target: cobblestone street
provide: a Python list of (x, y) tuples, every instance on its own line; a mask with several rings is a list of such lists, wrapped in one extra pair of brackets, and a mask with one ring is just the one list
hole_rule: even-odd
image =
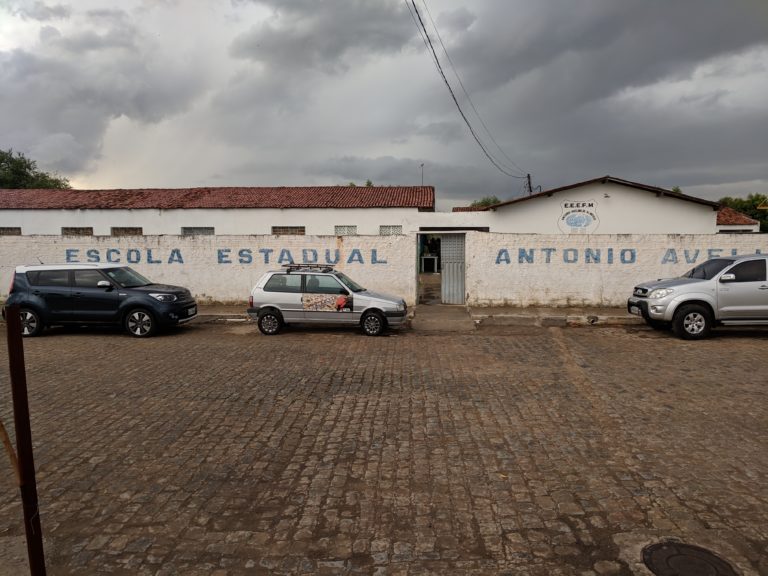
[[(641, 547), (671, 537), (715, 551), (745, 576), (768, 572), (768, 331), (720, 332), (705, 342), (688, 342), (642, 327), (489, 327), (466, 333), (425, 335), (405, 331), (374, 339), (347, 329), (288, 330), (275, 337), (263, 337), (252, 323), (197, 323), (145, 341), (114, 331), (56, 329), (24, 341), (42, 522), (49, 573), (54, 575), (437, 574), (576, 575), (651, 574), (641, 567)], [(11, 468), (4, 454), (0, 466), (0, 575), (26, 573), (21, 504)], [(11, 434), (13, 427), (7, 360), (0, 366), (0, 418)]]

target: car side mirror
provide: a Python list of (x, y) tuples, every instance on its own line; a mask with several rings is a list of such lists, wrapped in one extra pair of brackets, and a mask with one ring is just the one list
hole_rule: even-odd
[(97, 282), (97, 287), (109, 289), (112, 289), (112, 284), (108, 281), (104, 280)]
[(722, 275), (721, 275), (719, 279), (719, 282), (723, 283), (734, 282), (736, 278), (735, 274), (731, 273), (727, 273)]

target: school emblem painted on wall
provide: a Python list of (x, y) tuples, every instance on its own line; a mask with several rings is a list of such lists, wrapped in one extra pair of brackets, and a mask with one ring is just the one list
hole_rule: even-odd
[(574, 201), (566, 200), (561, 202), (562, 212), (558, 222), (558, 226), (562, 232), (572, 234), (590, 234), (595, 232), (598, 227), (600, 222), (596, 212), (597, 204), (594, 200), (582, 201)]

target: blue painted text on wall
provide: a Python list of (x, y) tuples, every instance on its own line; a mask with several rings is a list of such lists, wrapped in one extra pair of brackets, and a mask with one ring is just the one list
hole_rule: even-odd
[(176, 248), (172, 249), (166, 254), (160, 254), (157, 250), (132, 248), (126, 249), (111, 248), (107, 249), (90, 249), (68, 248), (65, 252), (65, 260), (69, 263), (83, 262), (88, 263), (122, 263), (137, 264), (141, 263), (152, 264), (184, 264), (184, 259), (180, 249)]
[[(513, 257), (518, 264), (525, 264), (561, 262), (569, 264), (581, 263), (586, 264), (637, 264), (638, 248), (585, 248), (581, 249), (573, 248), (560, 249), (554, 248), (542, 248), (536, 249), (522, 248), (514, 249), (500, 248), (496, 256), (495, 264), (512, 264)], [(732, 248), (682, 249), (666, 248), (660, 260), (661, 264), (692, 264), (712, 258), (732, 256), (745, 253)], [(761, 249), (756, 248), (753, 253), (761, 254)]]
[[(605, 263), (610, 264), (618, 263), (625, 264), (634, 264), (637, 260), (637, 249), (631, 248), (613, 249), (615, 248), (599, 249), (588, 248), (581, 250), (574, 248), (569, 248), (560, 250), (556, 248), (546, 248), (534, 249), (518, 248), (517, 253), (517, 262), (521, 264), (541, 262), (548, 264), (554, 261), (560, 261), (570, 264), (581, 262), (591, 264)], [(496, 258), (496, 264), (511, 264), (512, 260), (508, 249), (503, 248), (498, 251)]]
[[(696, 249), (692, 250), (684, 249), (680, 251), (672, 248), (666, 250), (661, 262), (663, 264), (676, 264), (680, 263), (695, 264), (700, 258), (703, 260), (725, 256), (735, 256), (739, 254), (737, 249), (710, 248), (705, 250)], [(758, 247), (753, 253), (762, 254), (761, 250)]]
[(301, 249), (300, 257), (298, 251), (295, 258), (290, 249), (263, 248), (255, 250), (248, 248), (237, 249), (225, 248), (218, 248), (217, 253), (217, 263), (222, 264), (245, 264), (260, 263), (269, 264), (273, 263), (280, 264), (325, 264), (334, 265), (343, 262), (347, 264), (364, 264), (368, 263), (379, 265), (388, 263), (386, 259), (378, 253), (377, 249), (371, 249), (368, 254), (357, 248), (353, 248), (343, 256), (340, 250), (307, 248)]
[[(216, 253), (216, 264), (293, 264), (297, 263), (334, 265), (339, 263), (385, 265), (389, 262), (374, 248), (367, 252), (355, 247), (342, 255), (341, 250), (306, 248), (295, 251), (296, 255), (289, 249), (262, 248), (258, 249), (244, 248), (217, 248)], [(184, 264), (185, 260), (180, 248), (173, 248), (166, 252), (151, 248), (140, 248), (120, 249), (116, 248), (94, 249), (66, 248), (65, 259), (67, 263), (83, 263), (148, 264)]]

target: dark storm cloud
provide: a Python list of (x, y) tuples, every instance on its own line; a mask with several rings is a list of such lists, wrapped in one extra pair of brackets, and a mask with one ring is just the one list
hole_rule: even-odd
[(438, 142), (449, 143), (457, 141), (465, 137), (467, 132), (465, 126), (457, 122), (433, 122), (416, 129), (415, 134), (427, 136)]
[(339, 73), (348, 69), (351, 60), (361, 55), (398, 52), (416, 32), (403, 2), (392, 0), (373, 0), (366, 2), (350, 2), (346, 0), (321, 0), (289, 2), (267, 1), (256, 2), (271, 8), (275, 12), (272, 18), (236, 38), (232, 45), (231, 52), (234, 57), (256, 61), (264, 64), (279, 73), (291, 73), (306, 69), (315, 69), (327, 73)]
[(768, 136), (762, 126), (768, 125), (768, 114), (740, 118), (715, 116), (710, 119), (684, 119), (672, 113), (652, 116), (621, 107), (622, 112), (611, 115), (596, 107), (563, 122), (546, 142), (542, 139), (535, 148), (547, 151), (545, 160), (540, 162), (534, 171), (537, 180), (547, 188), (600, 176), (606, 174), (669, 188), (676, 185), (682, 187), (710, 183), (724, 183), (765, 178), (764, 150), (768, 149)]
[[(425, 183), (436, 185), (441, 202), (494, 195), (506, 199), (520, 192), (520, 181), (500, 174), (484, 157), (460, 119), (403, 0), (236, 0), (226, 3), (92, 1), (107, 8), (86, 12), (60, 4), (13, 2), (9, 11), (28, 30), (39, 29), (38, 42), (20, 36), (18, 48), (0, 54), (0, 146), (32, 153), (44, 168), (77, 173), (100, 155), (102, 140), (112, 120), (124, 116), (134, 121), (114, 124), (138, 139), (139, 123), (158, 123), (189, 110), (182, 122), (164, 122), (163, 141), (172, 142), (194, 133), (211, 151), (210, 158), (232, 158), (239, 184), (323, 182), (373, 181), (377, 184), (413, 184), (421, 181), (420, 164), (425, 163)], [(698, 0), (528, 0), (428, 1), (429, 11), (415, 0), (428, 27), (433, 17), (468, 92), (504, 151), (545, 189), (607, 174), (662, 186), (685, 186), (768, 179), (763, 153), (768, 147), (768, 106), (763, 98), (766, 54), (756, 47), (768, 45), (768, 3), (763, 0), (702, 1)], [(471, 111), (432, 30), (432, 38), (462, 106), (493, 155), (501, 157)], [(206, 51), (206, 67), (178, 49), (193, 36)], [(225, 175), (229, 166), (200, 167), (199, 173)], [(178, 28), (163, 28), (179, 14)], [(205, 21), (207, 34), (199, 36), (200, 22)]]
[(480, 89), (493, 89), (533, 71), (545, 69), (560, 60), (567, 59), (570, 73), (561, 76), (547, 75), (541, 89), (562, 90), (578, 96), (574, 102), (612, 93), (627, 86), (642, 85), (675, 73), (686, 73), (691, 64), (721, 54), (730, 53), (768, 41), (765, 6), (754, 0), (734, 0), (730, 2), (702, 2), (698, 0), (679, 0), (672, 2), (657, 0), (553, 0), (535, 3), (504, 0), (493, 0), (485, 4), (476, 22), (452, 47), (453, 57), (469, 84)]
[[(739, 0), (723, 3), (682, 0), (671, 2), (632, 0), (617, 2), (610, 0), (557, 0), (536, 3), (493, 0), (477, 7), (477, 19), (465, 33), (455, 37), (448, 47), (465, 83), (473, 93), (509, 88), (514, 90), (508, 112), (515, 113), (518, 124), (531, 126), (567, 115), (582, 105), (607, 98), (629, 87), (645, 85), (666, 78), (689, 75), (696, 64), (721, 54), (731, 54), (768, 41), (768, 9), (757, 1)], [(450, 109), (450, 102), (443, 101), (443, 109)]]
[(94, 29), (86, 29), (58, 39), (56, 46), (74, 53), (79, 53), (91, 51), (104, 51), (113, 49), (140, 50), (136, 43), (141, 38), (141, 34), (126, 12), (119, 10), (93, 10), (86, 13), (87, 17)]
[(599, 176), (605, 173), (665, 187), (734, 182), (765, 178), (768, 171), (764, 162), (764, 150), (768, 150), (768, 108), (735, 105), (742, 90), (748, 89), (735, 76), (725, 75), (720, 83), (716, 77), (711, 88), (693, 82), (673, 98), (668, 85), (660, 85), (657, 95), (650, 94), (628, 97), (598, 98), (571, 108), (558, 100), (564, 96), (543, 93), (536, 99), (530, 86), (517, 91), (518, 98), (494, 127), (502, 133), (514, 133), (529, 146), (523, 153), (523, 161), (548, 188)]
[[(340, 79), (352, 67), (364, 67), (372, 56), (398, 54), (418, 34), (406, 7), (400, 0), (374, 0), (355, 2), (344, 0), (296, 0), (289, 2), (273, 0), (253, 0), (257, 4), (270, 8), (271, 16), (249, 30), (235, 37), (230, 46), (230, 54), (239, 64), (239, 68), (211, 100), (219, 121), (211, 129), (224, 140), (240, 144), (254, 142), (254, 138), (273, 128), (278, 135), (286, 124), (285, 114), (302, 114), (330, 76)], [(328, 113), (344, 115), (342, 111), (335, 110)]]
[[(763, 2), (742, 0), (725, 3), (680, 0), (673, 2), (634, 0), (619, 2), (608, 0), (555, 0), (537, 3), (494, 0), (472, 7), (476, 19), (463, 31), (443, 35), (457, 69), (482, 111), (497, 138), (515, 151), (512, 158), (536, 176), (545, 189), (609, 174), (667, 187), (767, 178), (768, 172), (761, 158), (768, 145), (766, 106), (742, 109), (727, 101), (746, 87), (738, 80), (756, 70), (732, 70), (731, 56), (768, 44), (768, 5)], [(723, 77), (723, 86), (703, 89), (699, 78), (684, 95), (660, 104), (647, 94), (631, 100), (620, 97), (638, 87), (688, 81), (702, 64), (722, 57), (728, 64), (709, 66), (708, 74)], [(431, 105), (446, 115), (455, 113), (451, 100), (433, 99)], [(443, 27), (443, 15), (437, 18), (438, 26)]]
[(295, 129), (294, 119), (300, 114), (311, 91), (311, 83), (308, 78), (290, 75), (276, 78), (255, 70), (242, 70), (231, 78), (211, 99), (211, 115), (205, 128), (216, 138), (238, 146), (260, 146), (271, 145), (273, 139), (279, 141), (288, 128)]
[(110, 120), (122, 116), (143, 122), (157, 122), (184, 109), (203, 86), (193, 69), (184, 69), (174, 65), (156, 52), (157, 46), (147, 39), (124, 12), (99, 10), (85, 14), (85, 25), (66, 35), (48, 25), (40, 30), (40, 44), (34, 51), (18, 49), (10, 52), (0, 52), (0, 106), (0, 147), (10, 147), (30, 153), (45, 167), (72, 174), (83, 169), (99, 155), (102, 139)]

